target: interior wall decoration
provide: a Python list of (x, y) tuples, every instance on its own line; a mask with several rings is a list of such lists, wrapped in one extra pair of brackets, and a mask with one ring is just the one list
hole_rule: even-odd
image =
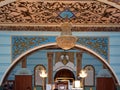
[(41, 78), (40, 75), (41, 70), (46, 70), (44, 66), (42, 65), (37, 65), (34, 69), (34, 77), (35, 75), (34, 80), (34, 85), (37, 86), (42, 86), (43, 84), (42, 76)]
[(75, 56), (74, 58), (75, 52), (69, 51), (69, 52), (65, 50), (66, 51), (63, 51), (55, 52), (55, 61), (52, 63), (54, 63), (53, 70), (54, 72), (58, 71), (62, 69), (67, 69), (72, 71), (76, 71), (75, 61), (74, 63), (75, 59)]
[(95, 84), (95, 71), (94, 66), (90, 65), (87, 65), (83, 68), (86, 70), (87, 74), (87, 76), (84, 80), (84, 86), (94, 86)]
[(77, 43), (82, 45), (88, 47), (98, 53), (104, 58), (107, 60), (109, 59), (109, 37), (79, 37)]
[(44, 37), (40, 36), (12, 36), (12, 59), (14, 59), (21, 54), (29, 49), (33, 48), (33, 47), (48, 43), (49, 42), (50, 43), (51, 41), (51, 43), (54, 42), (55, 42), (55, 37), (51, 37), (43, 36)]
[[(62, 62), (65, 66), (69, 61), (73, 63), (74, 63), (74, 52), (55, 52), (55, 64), (58, 62)], [(67, 56), (66, 59), (64, 57)], [(61, 57), (62, 55), (63, 57), (63, 58)], [(68, 57), (68, 58), (67, 59), (67, 57)], [(66, 60), (67, 60), (67, 61), (66, 62)]]
[[(0, 30), (18, 30), (16, 31), (23, 30), (30, 30), (28, 29), (35, 30), (46, 30), (50, 29), (57, 30), (58, 28), (58, 27), (54, 29), (53, 27), (49, 28), (47, 25), (58, 25), (61, 23), (65, 22), (65, 17), (68, 16), (68, 22), (70, 22), (74, 25), (112, 25), (111, 27), (115, 25), (119, 25), (120, 23), (120, 14), (119, 15), (120, 10), (110, 5), (97, 1), (94, 0), (92, 1), (87, 0), (89, 1), (84, 0), (80, 2), (79, 1), (69, 2), (59, 1), (47, 2), (36, 2), (24, 1), (20, 0), (22, 1), (16, 1), (0, 7)], [(107, 28), (108, 31), (110, 29), (120, 30), (115, 28), (117, 28), (118, 27), (112, 28), (109, 27), (109, 29)], [(89, 30), (100, 30), (100, 29), (94, 27), (94, 29), (92, 29), (93, 27)], [(46, 25), (46, 26), (47, 27), (37, 27), (41, 25)], [(82, 29), (75, 28), (73, 29), (76, 30), (80, 30)], [(101, 31), (106, 30), (106, 29), (106, 28), (102, 28)], [(19, 26), (13, 25), (7, 25), (10, 24), (16, 24)], [(36, 26), (32, 26), (32, 27), (30, 26), (34, 24), (36, 24)], [(4, 27), (4, 24), (8, 24), (6, 25)], [(88, 27), (87, 27), (88, 30), (90, 28)], [(86, 30), (86, 28), (83, 30), (83, 31)], [(22, 27), (21, 25), (22, 22)]]
[[(44, 44), (56, 42), (55, 38), (57, 37), (54, 36), (13, 36), (11, 37), (12, 41), (12, 48), (11, 46), (12, 50), (12, 60), (13, 60), (19, 56), (21, 54), (29, 49), (34, 48), (36, 46), (42, 45)], [(77, 43), (78, 45), (82, 45), (86, 47), (91, 49), (100, 55), (107, 60), (109, 60), (109, 37), (91, 37), (85, 36), (87, 37), (77, 37), (78, 39)]]

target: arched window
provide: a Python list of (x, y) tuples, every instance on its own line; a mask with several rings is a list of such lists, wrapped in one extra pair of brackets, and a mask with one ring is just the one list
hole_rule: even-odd
[(93, 65), (87, 65), (83, 68), (86, 70), (87, 74), (87, 76), (84, 81), (84, 86), (94, 86), (95, 84), (95, 70)]
[(42, 77), (41, 79), (40, 74), (41, 70), (46, 70), (45, 66), (44, 66), (40, 64), (38, 65), (36, 65), (34, 69), (34, 85), (37, 86), (42, 86)]

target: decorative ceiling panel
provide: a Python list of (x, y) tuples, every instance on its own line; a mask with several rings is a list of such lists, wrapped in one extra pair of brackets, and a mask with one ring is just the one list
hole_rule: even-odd
[[(28, 29), (32, 27), (33, 28), (39, 27), (39, 31), (42, 28), (44, 28), (47, 30), (52, 29), (54, 30), (52, 27), (58, 27), (58, 29), (54, 29), (59, 31), (60, 23), (69, 22), (74, 26), (74, 30), (76, 26), (78, 31), (79, 30), (81, 30), (78, 27), (81, 27), (85, 25), (85, 28), (87, 24), (90, 27), (99, 27), (97, 26), (103, 27), (107, 27), (105, 26), (109, 25), (109, 27), (113, 27), (116, 31), (116, 27), (115, 26), (119, 27), (120, 25), (120, 10), (114, 7), (107, 4), (96, 1), (85, 1), (77, 2), (79, 1), (69, 2), (61, 2), (57, 1), (47, 2), (33, 2), (26, 1), (22, 2), (16, 2), (10, 3), (1, 7), (0, 8), (0, 29), (3, 30), (7, 30), (4, 28), (10, 29), (10, 27), (16, 30), (25, 30), (23, 29), (27, 27)], [(46, 28), (44, 27), (48, 27)]]

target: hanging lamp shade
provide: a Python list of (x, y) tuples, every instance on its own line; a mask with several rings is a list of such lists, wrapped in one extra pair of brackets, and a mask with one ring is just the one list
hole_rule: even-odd
[(61, 35), (56, 38), (57, 45), (61, 48), (65, 50), (66, 50), (70, 49), (74, 47), (77, 40), (78, 39), (74, 36), (72, 36), (72, 32), (71, 31), (72, 25), (70, 23), (66, 22), (62, 24), (61, 27), (62, 30)]

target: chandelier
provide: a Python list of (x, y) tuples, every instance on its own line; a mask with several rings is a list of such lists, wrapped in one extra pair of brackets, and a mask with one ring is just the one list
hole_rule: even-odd
[(87, 77), (87, 73), (86, 70), (81, 70), (81, 72), (79, 74), (80, 77), (83, 78)]
[(66, 50), (70, 49), (74, 47), (77, 40), (78, 39), (74, 36), (72, 36), (72, 32), (71, 31), (72, 25), (70, 23), (66, 22), (61, 25), (62, 33), (61, 31), (61, 36), (58, 36), (56, 39), (57, 45), (61, 48), (65, 50)]
[(45, 70), (41, 70), (41, 71), (40, 75), (39, 73), (40, 77), (44, 78), (47, 77), (47, 74)]

